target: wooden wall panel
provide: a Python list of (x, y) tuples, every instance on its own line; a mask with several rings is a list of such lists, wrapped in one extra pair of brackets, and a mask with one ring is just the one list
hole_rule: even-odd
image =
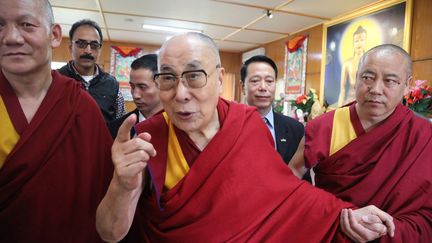
[(239, 76), (241, 65), (241, 54), (237, 53), (234, 53), (220, 52), (221, 62), (221, 64), (224, 68), (226, 72), (231, 73), (238, 74)]
[(429, 84), (432, 85), (432, 59), (428, 59), (430, 60), (416, 61), (413, 64), (413, 76), (414, 80), (420, 79), (423, 80), (428, 80)]
[(276, 64), (278, 69), (278, 79), (283, 77), (284, 76), (285, 58), (285, 43), (289, 39), (285, 38), (280, 40), (272, 42), (268, 44), (264, 45), (265, 51), (266, 56), (267, 56), (273, 60)]
[(431, 15), (432, 7), (432, 0), (414, 0), (413, 5), (412, 25), (411, 46), (411, 55), (413, 60), (417, 60), (432, 59), (432, 46), (431, 42), (432, 34), (432, 13)]
[[(301, 34), (309, 34), (307, 57), (308, 58), (307, 65), (306, 73), (309, 74), (313, 74), (320, 73), (321, 71), (321, 67), (322, 45), (323, 25), (320, 25), (300, 33)], [(306, 80), (308, 80), (308, 78), (306, 75)]]
[(305, 87), (306, 92), (308, 92), (310, 88), (312, 88), (316, 90), (318, 96), (319, 96), (320, 88), (320, 83), (321, 75), (318, 71), (318, 73), (311, 73), (307, 74), (307, 81)]
[(68, 46), (69, 40), (68, 38), (63, 38), (61, 44), (58, 48), (54, 49), (53, 48), (52, 56), (52, 60), (54, 61), (61, 62), (65, 62), (69, 61), (71, 57)]
[(413, 66), (413, 79), (424, 79), (429, 81), (429, 84), (432, 84), (432, 46), (431, 42), (432, 36), (432, 13), (431, 15), (432, 7), (432, 0), (414, 0), (413, 9), (411, 44), (410, 53), (414, 61)]

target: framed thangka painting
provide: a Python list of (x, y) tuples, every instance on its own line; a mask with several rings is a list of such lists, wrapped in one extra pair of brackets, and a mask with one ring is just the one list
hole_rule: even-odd
[(285, 78), (286, 82), (285, 87), (285, 93), (288, 97), (288, 99), (293, 99), (298, 96), (304, 93), (305, 85), (306, 70), (307, 54), (307, 50), (308, 36), (298, 36), (286, 42), (285, 49)]
[(364, 52), (380, 44), (395, 44), (409, 51), (410, 41), (410, 36), (412, 3), (411, 0), (400, 1), (388, 1), (378, 4), (344, 17), (329, 22), (324, 25), (323, 51), (321, 81), (321, 100), (332, 108), (339, 107), (351, 102), (355, 99), (355, 90), (356, 74), (359, 61)]
[(110, 72), (116, 79), (119, 83), (120, 91), (123, 96), (125, 101), (132, 101), (133, 99), (131, 93), (129, 82), (130, 66), (132, 62), (136, 59), (140, 57), (145, 54), (141, 48), (121, 46), (111, 46), (111, 63)]

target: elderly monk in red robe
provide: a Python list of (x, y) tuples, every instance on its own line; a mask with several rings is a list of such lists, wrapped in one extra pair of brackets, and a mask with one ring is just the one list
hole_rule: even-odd
[(0, 0), (0, 191), (0, 242), (102, 242), (95, 228), (95, 217), (97, 206), (108, 186), (112, 171), (110, 152), (112, 141), (98, 107), (89, 95), (74, 81), (51, 70), (51, 58), (52, 48), (59, 46), (61, 41), (61, 29), (58, 24), (54, 24), (52, 10), (48, 0)]
[(396, 226), (395, 238), (382, 237), (380, 242), (432, 242), (432, 124), (419, 117), (401, 103), (404, 93), (408, 91), (412, 62), (410, 56), (400, 47), (386, 44), (371, 49), (362, 57), (358, 68), (356, 88), (356, 102), (323, 115), (307, 124), (305, 137), (304, 151), (304, 161), (300, 150), (293, 159), (293, 169), (300, 177), (305, 170), (303, 164), (315, 171), (317, 186), (335, 194), (339, 198), (361, 206), (372, 204), (392, 215)]
[[(197, 242), (201, 241), (218, 242), (329, 242), (334, 239), (343, 242), (348, 240), (341, 232), (339, 226), (341, 210), (351, 205), (322, 190), (315, 188), (306, 182), (298, 180), (284, 164), (274, 148), (272, 137), (255, 108), (220, 99), (224, 70), (221, 66), (218, 50), (212, 39), (200, 33), (189, 33), (169, 39), (162, 47), (159, 54), (159, 72), (153, 77), (159, 89), (164, 111), (137, 125), (138, 137), (130, 140), (129, 132), (135, 121), (135, 116), (128, 117), (122, 125), (112, 148), (115, 172), (109, 188), (97, 211), (97, 229), (104, 240), (114, 242), (123, 239), (128, 242)], [(391, 217), (374, 207), (368, 207), (356, 211), (346, 210), (341, 220), (345, 233), (360, 235), (364, 241), (377, 238), (388, 231), (381, 221), (387, 224), (391, 235), (393, 230)]]

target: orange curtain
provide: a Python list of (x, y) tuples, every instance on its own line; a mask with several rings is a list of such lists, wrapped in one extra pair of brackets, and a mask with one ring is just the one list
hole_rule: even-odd
[(222, 84), (223, 86), (223, 90), (221, 96), (222, 97), (228, 100), (235, 100), (235, 81), (236, 75), (232, 73), (225, 73), (224, 79)]

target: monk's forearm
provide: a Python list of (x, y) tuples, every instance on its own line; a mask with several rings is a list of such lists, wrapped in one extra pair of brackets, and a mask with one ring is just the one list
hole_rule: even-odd
[(396, 226), (395, 234), (394, 238), (386, 237), (382, 238), (381, 242), (432, 242), (432, 230), (431, 226), (432, 218), (432, 210), (423, 208), (417, 211), (407, 214), (402, 215), (398, 215), (394, 217), (395, 226)]
[(302, 178), (307, 171), (307, 169), (305, 166), (304, 154), (304, 150), (305, 138), (303, 137), (299, 144), (295, 154), (293, 156), (288, 165), (292, 171), (294, 175), (300, 179)]
[(99, 205), (96, 214), (96, 227), (99, 234), (104, 241), (111, 242), (117, 242), (126, 236), (132, 224), (138, 201), (142, 191), (142, 187), (129, 191), (124, 190), (118, 183), (116, 175), (114, 175), (107, 192), (105, 196)]

